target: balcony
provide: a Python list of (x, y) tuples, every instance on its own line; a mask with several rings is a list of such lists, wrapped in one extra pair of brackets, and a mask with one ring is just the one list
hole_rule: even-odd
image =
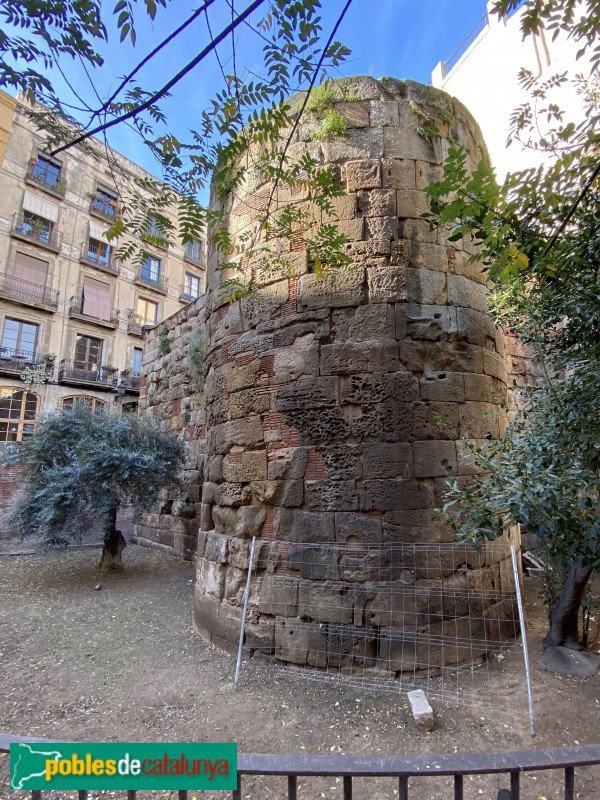
[(179, 301), (187, 303), (193, 302), (198, 299), (201, 295), (200, 294), (196, 295), (190, 293), (189, 287), (181, 286), (179, 294)]
[(84, 311), (84, 298), (75, 296), (70, 298), (69, 317), (104, 327), (115, 329), (119, 327), (119, 309), (109, 309), (109, 318), (104, 318)]
[(127, 392), (139, 394), (140, 386), (140, 374), (136, 372), (125, 370), (120, 373), (120, 383), (124, 384)]
[(15, 375), (20, 375), (24, 369), (44, 365), (46, 374), (50, 378), (53, 371), (54, 361), (53, 356), (46, 354), (36, 355), (35, 352), (29, 352), (18, 349), (18, 350), (5, 347), (0, 347), (0, 374)]
[(60, 363), (58, 379), (60, 383), (98, 387), (112, 388), (116, 386), (118, 381), (118, 369), (108, 366), (95, 366), (81, 362), (72, 361), (63, 359)]
[(0, 297), (4, 298), (23, 305), (32, 306), (46, 311), (55, 312), (58, 306), (58, 291), (41, 286), (8, 274), (0, 274)]
[(109, 200), (97, 195), (93, 195), (90, 204), (89, 213), (111, 223), (114, 223), (118, 215), (118, 205), (116, 200)]
[(29, 165), (25, 178), (26, 183), (35, 186), (60, 199), (64, 198), (66, 187), (66, 181), (54, 172), (46, 169), (36, 161)]
[(31, 220), (27, 218), (22, 214), (15, 214), (11, 235), (17, 239), (21, 239), (31, 244), (38, 246), (56, 253), (60, 252), (62, 234), (54, 228), (54, 224), (49, 221), (45, 224), (41, 224), (39, 220)]
[(141, 337), (144, 334), (142, 329), (145, 324), (145, 320), (139, 315), (131, 312), (128, 317), (127, 326), (127, 330), (128, 334)]
[(81, 251), (80, 262), (97, 269), (103, 272), (118, 276), (120, 273), (118, 265), (114, 263), (112, 248), (109, 248), (107, 253), (103, 253), (89, 246), (89, 243), (83, 243)]
[(162, 294), (167, 294), (168, 288), (168, 281), (160, 276), (153, 276), (151, 272), (145, 270), (143, 266), (138, 268), (135, 280), (136, 284), (144, 286)]

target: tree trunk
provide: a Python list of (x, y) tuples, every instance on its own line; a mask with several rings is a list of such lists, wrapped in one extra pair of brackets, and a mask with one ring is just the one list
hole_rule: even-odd
[(124, 571), (124, 566), (122, 560), (122, 552), (127, 543), (120, 530), (116, 529), (116, 522), (118, 507), (116, 506), (109, 511), (105, 520), (104, 529), (104, 544), (99, 568), (103, 571)]
[(578, 632), (578, 621), (579, 611), (587, 586), (593, 570), (580, 564), (575, 564), (570, 568), (561, 594), (551, 615), (548, 632), (542, 641), (546, 647), (561, 646), (577, 650), (585, 649), (580, 642)]

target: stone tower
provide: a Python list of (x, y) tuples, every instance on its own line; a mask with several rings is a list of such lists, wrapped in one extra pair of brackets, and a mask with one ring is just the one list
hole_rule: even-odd
[[(503, 423), (497, 403), (506, 393), (503, 339), (488, 316), (484, 275), (469, 258), (473, 251), (470, 241), (450, 242), (445, 231), (430, 231), (421, 214), (429, 209), (423, 188), (438, 175), (451, 142), (463, 145), (472, 167), (486, 153), (475, 121), (461, 104), (433, 88), (394, 79), (355, 78), (337, 82), (335, 109), (347, 122), (346, 135), (317, 139), (318, 119), (302, 121), (289, 153), (294, 160), (308, 153), (330, 167), (348, 193), (335, 201), (335, 220), (347, 239), (352, 269), (330, 280), (312, 274), (301, 239), (285, 243), (292, 270), (289, 276), (274, 275), (264, 290), (262, 302), (245, 300), (229, 305), (215, 251), (209, 257), (206, 305), (206, 452), (198, 550), (195, 619), (198, 632), (218, 644), (233, 646), (238, 640), (251, 537), (259, 537), (253, 574), (247, 642), (285, 661), (326, 666), (327, 638), (339, 624), (366, 630), (363, 645), (346, 654), (349, 667), (367, 651), (375, 664), (379, 646), (372, 630), (393, 624), (369, 582), (387, 568), (391, 579), (428, 583), (424, 563), (394, 564), (392, 544), (451, 542), (455, 533), (435, 518), (434, 506), (449, 479), (467, 480), (472, 468), (461, 460), (461, 436), (476, 440), (498, 437)], [(233, 237), (252, 227), (272, 188), (249, 161), (243, 191), (229, 196), (223, 207)], [(438, 573), (453, 586), (482, 584), (481, 559), (463, 548), (461, 557), (436, 556)], [(498, 561), (485, 580), (500, 583), (509, 553), (496, 549), (486, 562)], [(303, 645), (289, 648), (292, 636)], [(359, 601), (342, 604), (350, 595)]]

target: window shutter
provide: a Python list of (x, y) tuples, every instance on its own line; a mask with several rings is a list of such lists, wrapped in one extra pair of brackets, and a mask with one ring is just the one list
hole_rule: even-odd
[(26, 190), (24, 193), (23, 204), (23, 209), (52, 222), (57, 222), (58, 218), (58, 206), (45, 200), (34, 194)]
[(12, 270), (13, 277), (34, 285), (23, 286), (32, 299), (42, 301), (44, 296), (44, 291), (47, 283), (48, 271), (48, 262), (33, 257), (17, 251)]
[(110, 320), (111, 309), (110, 298), (110, 288), (108, 285), (90, 278), (85, 278), (83, 290), (83, 313), (103, 320)]
[(104, 242), (108, 242), (105, 235), (108, 230), (101, 225), (95, 222), (90, 220), (89, 223), (89, 234), (90, 238), (99, 241)]

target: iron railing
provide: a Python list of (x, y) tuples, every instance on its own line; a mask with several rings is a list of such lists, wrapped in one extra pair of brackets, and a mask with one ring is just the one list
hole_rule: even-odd
[(22, 303), (45, 307), (49, 310), (56, 310), (58, 303), (58, 298), (59, 292), (5, 273), (0, 275), (0, 295), (6, 298), (21, 302)]
[(30, 164), (25, 177), (26, 183), (32, 184), (43, 188), (43, 189), (60, 198), (64, 198), (66, 187), (66, 181), (56, 174), (46, 169), (41, 165), (37, 163)]
[(98, 195), (93, 195), (90, 204), (90, 214), (101, 217), (101, 218), (112, 222), (116, 219), (118, 211), (118, 205), (116, 201), (110, 200), (106, 200)]
[(60, 251), (62, 234), (56, 230), (54, 224), (48, 221), (45, 225), (22, 214), (15, 214), (11, 233), (14, 237), (23, 239), (27, 241), (58, 253)]
[(127, 327), (127, 332), (132, 335), (141, 336), (143, 332), (142, 328), (145, 324), (144, 318), (140, 315), (131, 312), (128, 316)]
[(69, 317), (72, 318), (80, 319), (116, 329), (119, 324), (119, 309), (111, 308), (108, 312), (108, 318), (101, 317), (96, 313), (90, 313), (90, 309), (86, 309), (83, 297), (75, 296), (70, 298)]
[(456, 49), (447, 61), (443, 61), (443, 73), (445, 77), (458, 62), (467, 50), (480, 34), (489, 24), (489, 17), (486, 11), (467, 36)]
[[(507, 790), (500, 790), (499, 797), (508, 797), (512, 800), (520, 800), (520, 778), (524, 772), (558, 770), (563, 772), (563, 800), (575, 800), (575, 768), (600, 765), (600, 745), (587, 745), (578, 747), (491, 753), (407, 756), (367, 756), (333, 755), (329, 756), (272, 754), (239, 754), (237, 759), (238, 787), (231, 793), (232, 800), (242, 800), (243, 776), (279, 776), (287, 787), (287, 800), (298, 800), (300, 778), (337, 777), (342, 779), (342, 800), (353, 800), (353, 779), (393, 778), (397, 780), (399, 800), (410, 800), (412, 786), (423, 778), (452, 777), (454, 785), (454, 800), (464, 800), (464, 780), (466, 776), (506, 775)], [(11, 742), (39, 742), (39, 739), (0, 734), (0, 752), (9, 752)], [(179, 789), (178, 800), (189, 800), (198, 793)], [(46, 792), (30, 791), (31, 800), (42, 800)], [(123, 791), (121, 795), (129, 800), (136, 800), (136, 791)], [(78, 800), (88, 800), (88, 793), (81, 789)], [(315, 796), (309, 792), (302, 796), (307, 797)], [(259, 800), (259, 795), (254, 795), (252, 800)]]
[(140, 385), (140, 372), (122, 371), (120, 375), (120, 381), (125, 385), (127, 389), (135, 391), (139, 391)]
[(114, 263), (112, 247), (107, 246), (107, 251), (103, 253), (95, 248), (90, 246), (89, 242), (82, 243), (80, 261), (114, 275), (119, 275), (119, 267)]
[(80, 362), (62, 359), (59, 368), (59, 374), (58, 378), (59, 382), (66, 382), (75, 381), (79, 383), (93, 384), (112, 387), (117, 384), (118, 369), (110, 366), (93, 366)]
[(26, 367), (33, 367), (36, 363), (36, 356), (34, 352), (4, 347), (0, 347), (0, 371), (6, 370), (13, 371), (21, 371)]

